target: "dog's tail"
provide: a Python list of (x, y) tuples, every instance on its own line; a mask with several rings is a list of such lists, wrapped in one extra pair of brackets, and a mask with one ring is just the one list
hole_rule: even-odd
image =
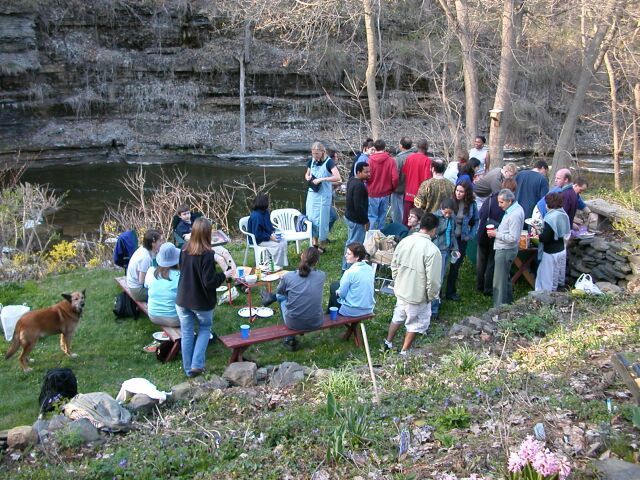
[(10, 345), (8, 350), (5, 355), (5, 359), (9, 359), (12, 355), (16, 353), (16, 352), (20, 346), (19, 336), (20, 334), (20, 323), (18, 322), (15, 329), (12, 339), (12, 341)]

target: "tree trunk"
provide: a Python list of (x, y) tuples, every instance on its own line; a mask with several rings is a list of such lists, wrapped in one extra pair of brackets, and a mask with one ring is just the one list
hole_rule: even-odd
[(239, 125), (240, 131), (240, 152), (246, 152), (246, 122), (245, 85), (245, 69), (244, 54), (238, 59), (240, 67), (239, 93), (240, 111)]
[(471, 33), (471, 29), (468, 16), (468, 5), (467, 0), (455, 0), (456, 17), (454, 18), (452, 11), (449, 4), (449, 0), (438, 0), (446, 15), (450, 29), (454, 31), (461, 46), (462, 54), (463, 72), (465, 91), (465, 135), (467, 148), (470, 148), (473, 144), (475, 136), (479, 134), (478, 130), (479, 108), (479, 93), (476, 66), (473, 57), (474, 44)]
[(613, 67), (610, 60), (610, 56), (608, 52), (606, 52), (604, 58), (609, 80), (612, 123), (613, 156), (614, 176), (614, 186), (616, 190), (621, 190), (620, 169), (620, 143), (619, 136), (618, 113), (617, 88), (615, 74)]
[(371, 125), (371, 134), (374, 139), (381, 139), (383, 134), (383, 126), (380, 115), (379, 103), (377, 95), (376, 81), (377, 59), (377, 53), (374, 21), (371, 0), (363, 0), (364, 13), (367, 43), (367, 60), (366, 79), (370, 121)]
[(637, 82), (634, 87), (635, 108), (633, 112), (633, 156), (632, 179), (632, 184), (633, 190), (637, 191), (640, 187), (640, 82)]
[(465, 128), (467, 147), (468, 149), (473, 145), (475, 136), (479, 134), (478, 128), (479, 114), (479, 92), (476, 68), (473, 56), (474, 44), (472, 40), (471, 31), (468, 16), (468, 5), (467, 0), (456, 0), (455, 5), (458, 24), (457, 34), (462, 50), (463, 71), (465, 91), (465, 120), (466, 124)]
[(490, 159), (492, 167), (499, 167), (503, 165), (504, 147), (506, 135), (506, 128), (511, 120), (511, 95), (515, 79), (514, 61), (515, 57), (516, 39), (521, 27), (522, 6), (519, 0), (516, 6), (516, 0), (504, 0), (502, 19), (502, 29), (501, 36), (502, 44), (500, 60), (500, 68), (497, 88), (493, 108), (502, 110), (499, 121), (491, 120), (489, 144)]
[(240, 66), (239, 94), (240, 110), (239, 126), (240, 130), (240, 152), (246, 152), (246, 112), (245, 89), (245, 65), (251, 62), (250, 50), (251, 42), (251, 33), (252, 25), (250, 21), (245, 22), (244, 39), (243, 51), (238, 59)]
[(572, 157), (571, 152), (574, 146), (574, 140), (578, 117), (581, 111), (592, 77), (597, 70), (604, 52), (601, 47), (614, 17), (619, 9), (617, 4), (619, 0), (610, 0), (604, 10), (606, 14), (599, 20), (597, 29), (595, 34), (589, 43), (583, 57), (583, 62), (576, 90), (555, 148), (552, 167), (552, 173), (569, 166)]

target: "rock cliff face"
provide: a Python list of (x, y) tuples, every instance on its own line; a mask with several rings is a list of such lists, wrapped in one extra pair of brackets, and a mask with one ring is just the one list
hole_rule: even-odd
[[(210, 11), (198, 10), (187, 2), (168, 1), (160, 8), (154, 2), (64, 1), (50, 0), (38, 2), (18, 2), (0, 7), (0, 103), (2, 122), (0, 133), (0, 161), (14, 157), (16, 152), (39, 161), (61, 158), (81, 158), (88, 153), (158, 155), (180, 149), (201, 153), (223, 153), (236, 148), (239, 142), (239, 61), (244, 41), (241, 29), (227, 28), (225, 19)], [(247, 145), (253, 150), (305, 150), (314, 138), (337, 139), (343, 135), (346, 143), (359, 138), (359, 113), (345, 98), (346, 94), (340, 86), (343, 66), (356, 62), (357, 52), (341, 51), (330, 57), (303, 56), (268, 39), (253, 37), (246, 79), (247, 111)], [(342, 120), (338, 126), (336, 104), (354, 116), (356, 121)], [(395, 90), (391, 96), (402, 103), (402, 90)]]
[[(168, 158), (177, 150), (197, 155), (224, 154), (238, 149), (240, 60), (245, 42), (243, 24), (215, 9), (220, 2), (203, 0), (6, 0), (0, 3), (0, 162), (19, 156), (42, 162), (59, 159), (71, 161), (104, 154), (106, 160), (141, 155), (146, 160)], [(250, 36), (246, 69), (247, 147), (255, 152), (307, 152), (311, 140), (327, 140), (344, 149), (355, 147), (368, 131), (363, 119), (367, 92), (357, 84), (347, 91), (351, 79), (362, 76), (366, 61), (361, 29), (353, 26), (352, 35), (339, 32), (340, 38), (302, 52), (271, 33), (260, 30)], [(440, 60), (432, 58), (432, 46), (442, 42), (441, 34), (418, 33), (422, 21), (437, 24), (442, 13), (422, 2), (409, 2), (383, 21), (384, 61), (378, 76), (387, 143), (395, 143), (402, 134), (428, 138), (437, 149), (452, 144), (438, 93), (429, 91), (437, 80), (423, 73), (427, 64), (439, 65)], [(561, 82), (572, 75), (570, 61), (553, 74), (531, 82), (529, 69), (537, 71), (534, 64), (520, 72), (518, 114), (508, 141), (517, 146), (544, 142), (544, 149), (552, 146), (563, 117), (562, 106), (566, 103)], [(454, 54), (448, 58), (449, 94), (459, 110), (463, 105), (460, 65)], [(481, 96), (481, 112), (491, 109), (493, 86), (484, 85)], [(602, 144), (592, 130), (584, 132), (587, 147)]]

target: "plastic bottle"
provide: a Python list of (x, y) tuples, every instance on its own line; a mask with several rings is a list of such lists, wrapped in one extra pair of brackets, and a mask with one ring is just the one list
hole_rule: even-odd
[(274, 257), (270, 257), (269, 266), (271, 274), (272, 273), (275, 271), (274, 263), (273, 258)]

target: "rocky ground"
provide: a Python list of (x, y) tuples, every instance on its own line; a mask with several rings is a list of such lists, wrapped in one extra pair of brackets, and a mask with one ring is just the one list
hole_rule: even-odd
[[(93, 478), (97, 471), (110, 475), (146, 478), (144, 464), (152, 463), (157, 476), (190, 476), (198, 471), (207, 471), (216, 478), (348, 478), (391, 479), (399, 475), (418, 478), (444, 478), (446, 472), (462, 477), (475, 473), (491, 478), (502, 478), (508, 454), (526, 435), (537, 434), (551, 450), (568, 457), (574, 472), (571, 478), (592, 478), (597, 470), (603, 479), (638, 479), (639, 425), (634, 416), (640, 416), (631, 394), (612, 366), (611, 355), (622, 351), (632, 361), (639, 359), (638, 297), (623, 294), (614, 286), (600, 285), (612, 292), (600, 297), (575, 297), (566, 293), (533, 293), (512, 305), (493, 309), (478, 317), (469, 317), (451, 327), (446, 339), (422, 345), (406, 360), (394, 355), (383, 355), (374, 366), (380, 400), (376, 403), (367, 366), (355, 364), (339, 371), (316, 369), (289, 362), (261, 367), (250, 361), (230, 365), (221, 377), (210, 375), (174, 386), (166, 404), (136, 394), (126, 406), (135, 413), (131, 432), (125, 435), (102, 434), (85, 421), (58, 416), (10, 431), (2, 469), (17, 478), (30, 478), (48, 464), (50, 478), (58, 478), (58, 473), (73, 471), (77, 478)], [(330, 391), (339, 400), (339, 408), (360, 419), (367, 426), (359, 442), (343, 431), (344, 450), (330, 456), (336, 425), (327, 412), (327, 395)], [(179, 445), (185, 445), (210, 459), (183, 457)], [(153, 459), (159, 455), (163, 458), (183, 458), (179, 466)]]

